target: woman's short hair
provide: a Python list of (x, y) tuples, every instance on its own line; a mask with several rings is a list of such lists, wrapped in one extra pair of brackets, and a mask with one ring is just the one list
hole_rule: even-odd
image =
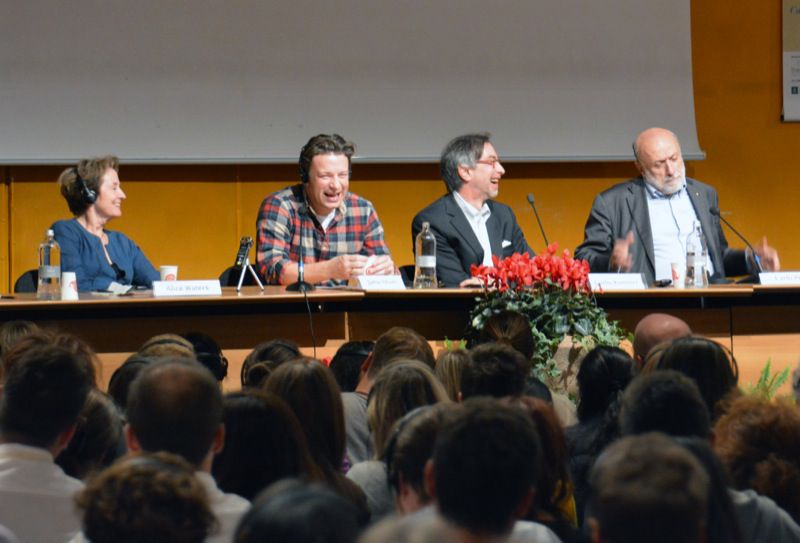
[(449, 400), (447, 391), (428, 366), (417, 360), (401, 360), (390, 363), (379, 373), (369, 393), (367, 412), (367, 420), (373, 436), (375, 456), (378, 458), (382, 457), (393, 423), (415, 408)]
[(65, 199), (71, 212), (76, 216), (82, 215), (92, 203), (85, 196), (86, 191), (94, 191), (95, 195), (99, 193), (101, 182), (101, 178), (109, 168), (119, 172), (119, 159), (111, 154), (106, 156), (81, 160), (77, 165), (64, 170), (58, 178), (58, 184), (62, 195)]
[(83, 531), (87, 539), (93, 543), (132, 543), (144, 541), (167, 541), (181, 543), (202, 543), (214, 530), (217, 524), (203, 483), (195, 475), (193, 467), (178, 456), (163, 452), (129, 455), (88, 481), (84, 489), (77, 494), (76, 501), (83, 514)]

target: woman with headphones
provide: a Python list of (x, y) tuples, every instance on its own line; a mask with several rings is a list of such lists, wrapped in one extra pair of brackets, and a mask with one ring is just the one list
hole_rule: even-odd
[(122, 214), (121, 205), (126, 196), (121, 187), (118, 174), (119, 160), (114, 156), (81, 160), (77, 166), (66, 169), (58, 179), (60, 190), (74, 216), (71, 220), (58, 221), (51, 226), (61, 247), (62, 259), (61, 270), (76, 272), (79, 291), (106, 291), (113, 284), (151, 287), (153, 281), (159, 279), (159, 274), (137, 245), (122, 233), (105, 229), (106, 223)]

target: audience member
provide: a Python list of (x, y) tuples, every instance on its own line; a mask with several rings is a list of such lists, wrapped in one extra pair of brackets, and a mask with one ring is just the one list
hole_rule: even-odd
[(73, 438), (64, 450), (55, 458), (55, 462), (70, 476), (85, 481), (90, 475), (107, 467), (126, 452), (125, 441), (123, 435), (123, 420), (116, 406), (110, 397), (104, 393), (93, 388), (89, 393), (85, 403), (78, 417)]
[(351, 503), (322, 485), (305, 483), (295, 480), (286, 480), (274, 484), (258, 497), (250, 510), (243, 518), (233, 539), (237, 543), (286, 542), (297, 543), (355, 543), (361, 524), (358, 509)]
[(640, 320), (635, 328), (633, 344), (634, 356), (641, 369), (649, 352), (656, 345), (665, 341), (669, 341), (690, 335), (692, 333), (688, 324), (679, 318), (669, 314), (661, 313), (651, 313)]
[(590, 526), (593, 542), (634, 543), (702, 543), (708, 501), (709, 479), (704, 469), (691, 453), (662, 434), (651, 433), (638, 436), (625, 437), (610, 446), (598, 460), (592, 471), (591, 480), (592, 489)]
[(387, 518), (370, 528), (359, 538), (358, 543), (459, 543), (452, 527), (441, 518), (433, 514), (424, 518), (410, 520), (406, 517), (395, 516)]
[(737, 398), (731, 405), (728, 412), (720, 418), (715, 427), (714, 448), (731, 476), (733, 486), (740, 490), (751, 489), (773, 500), (790, 515), (796, 522), (800, 521), (800, 436), (800, 412), (794, 404), (787, 401), (771, 401), (755, 396)]
[(30, 334), (39, 332), (41, 329), (33, 322), (21, 320), (5, 321), (0, 327), (0, 358), (20, 339)]
[(73, 355), (79, 363), (83, 365), (90, 376), (92, 385), (96, 386), (99, 361), (92, 348), (85, 342), (73, 335), (64, 333), (53, 333), (44, 329), (30, 333), (18, 339), (14, 344), (0, 359), (2, 366), (2, 375), (6, 375), (21, 357), (25, 357), (28, 351), (34, 348), (53, 345), (62, 347)]
[(155, 335), (143, 343), (139, 348), (136, 354), (143, 357), (156, 359), (163, 358), (185, 358), (196, 359), (196, 354), (192, 345), (189, 341), (176, 334), (168, 333)]
[(66, 541), (80, 529), (80, 520), (73, 506), (73, 495), (84, 486), (80, 481), (66, 475), (52, 460), (68, 445), (73, 435), (77, 419), (92, 385), (91, 376), (85, 363), (66, 348), (53, 345), (35, 344), (18, 355), (6, 375), (0, 402), (0, 523), (9, 528), (23, 542)]
[(373, 458), (372, 441), (367, 422), (367, 399), (378, 373), (391, 362), (398, 359), (417, 360), (426, 364), (431, 368), (435, 368), (435, 360), (432, 349), (424, 337), (410, 328), (394, 327), (386, 331), (377, 339), (373, 351), (362, 365), (358, 384), (354, 392), (341, 394), (344, 408), (347, 458), (353, 464)]
[(329, 367), (333, 373), (342, 392), (352, 392), (356, 389), (359, 379), (361, 367), (374, 348), (374, 341), (350, 341), (343, 344), (337, 351), (332, 359)]
[(485, 343), (471, 349), (469, 358), (462, 371), (461, 380), (461, 394), (463, 399), (479, 396), (489, 396), (497, 398), (521, 395), (525, 387), (527, 377), (530, 367), (530, 362), (519, 352), (509, 345), (501, 343)]
[(223, 421), (225, 428), (225, 440), (223, 450), (213, 459), (212, 472), (221, 489), (253, 500), (259, 492), (278, 480), (291, 477), (315, 480), (320, 478), (317, 467), (312, 462), (305, 436), (295, 415), (286, 403), (275, 395), (251, 389), (230, 393), (223, 398)]
[(259, 344), (248, 354), (243, 363), (240, 375), (242, 387), (261, 388), (272, 370), (284, 363), (302, 356), (298, 345), (293, 341), (282, 339), (274, 339)]
[(531, 522), (517, 522), (532, 505), (535, 494), (535, 485), (540, 475), (542, 452), (540, 440), (530, 419), (520, 409), (510, 407), (490, 398), (476, 398), (465, 402), (452, 416), (438, 434), (432, 461), (426, 467), (426, 490), (435, 499), (439, 513), (455, 527), (458, 541), (493, 541), (509, 536), (514, 531), (514, 540), (546, 542), (560, 541), (547, 527)]
[(534, 352), (535, 344), (529, 319), (521, 313), (514, 311), (504, 310), (487, 318), (477, 340), (477, 344), (496, 342), (508, 344), (523, 355), (528, 360), (532, 359)]
[(200, 332), (190, 332), (182, 335), (182, 337), (191, 343), (195, 352), (195, 356), (196, 360), (209, 369), (216, 379), (221, 382), (226, 378), (228, 369), (228, 361), (219, 345), (214, 338), (207, 334)]
[(697, 384), (703, 398), (714, 421), (725, 411), (725, 404), (729, 397), (738, 393), (738, 366), (735, 359), (729, 351), (713, 340), (697, 336), (691, 336), (674, 340), (671, 344), (662, 354), (656, 366), (658, 370), (665, 369), (678, 371), (693, 379)]
[(125, 431), (129, 450), (151, 452), (164, 451), (179, 455), (194, 466), (196, 476), (205, 488), (213, 511), (220, 525), (219, 533), (209, 541), (220, 542), (229, 541), (239, 519), (249, 507), (249, 502), (242, 497), (221, 492), (211, 474), (213, 456), (221, 451), (224, 440), (224, 427), (222, 423), (222, 395), (218, 383), (210, 372), (196, 361), (179, 358), (165, 358), (145, 368), (131, 386), (127, 402), (127, 415), (129, 424)]
[(72, 540), (76, 542), (87, 541), (93, 543), (132, 543), (149, 542), (202, 543), (213, 531), (216, 521), (210, 507), (205, 486), (194, 475), (192, 466), (180, 457), (164, 452), (132, 455), (121, 460), (92, 479), (77, 497), (77, 503), (83, 514), (83, 537)]
[(393, 362), (380, 372), (369, 395), (367, 414), (369, 426), (372, 430), (375, 459), (355, 464), (346, 476), (360, 486), (365, 493), (372, 522), (392, 513), (394, 507), (393, 500), (387, 480), (386, 464), (380, 460), (384, 455), (387, 442), (391, 434), (392, 425), (407, 413), (419, 407), (449, 400), (445, 390), (428, 366), (420, 362), (400, 359)]
[(274, 370), (265, 383), (265, 390), (283, 399), (294, 412), (305, 434), (312, 460), (319, 469), (325, 482), (341, 495), (356, 505), (367, 519), (369, 516), (363, 491), (354, 483), (346, 478), (342, 472), (345, 447), (344, 418), (340, 391), (329, 369), (316, 360), (308, 358), (302, 358), (284, 364)]
[(436, 361), (435, 369), (435, 373), (445, 388), (449, 397), (453, 401), (460, 401), (459, 394), (461, 390), (461, 375), (463, 368), (467, 363), (469, 356), (469, 351), (460, 347), (459, 349), (447, 350), (440, 353)]
[(108, 386), (108, 393), (120, 411), (124, 415), (126, 411), (127, 400), (130, 388), (133, 382), (145, 368), (154, 362), (153, 359), (144, 357), (134, 353), (125, 360), (112, 374)]

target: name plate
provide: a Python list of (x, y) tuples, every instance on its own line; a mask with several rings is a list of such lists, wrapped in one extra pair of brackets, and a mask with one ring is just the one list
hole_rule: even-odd
[(644, 282), (643, 275), (639, 273), (589, 273), (589, 280), (590, 286), (593, 291), (608, 291), (631, 290), (644, 290), (647, 288)]
[(784, 272), (765, 272), (759, 273), (759, 280), (761, 285), (768, 285), (772, 286), (779, 285), (787, 285), (800, 286), (800, 271), (786, 271)]
[(406, 288), (400, 275), (359, 275), (353, 283), (359, 288), (366, 291), (406, 290)]
[(153, 297), (174, 297), (197, 296), (206, 296), (221, 295), (221, 286), (219, 280), (181, 280), (177, 281), (153, 281)]

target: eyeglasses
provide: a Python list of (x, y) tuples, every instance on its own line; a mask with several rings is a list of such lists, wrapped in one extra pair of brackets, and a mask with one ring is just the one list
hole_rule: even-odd
[(490, 167), (494, 168), (500, 163), (500, 159), (496, 157), (492, 157), (485, 159), (481, 160), (477, 160), (476, 163), (481, 164), (489, 165)]

